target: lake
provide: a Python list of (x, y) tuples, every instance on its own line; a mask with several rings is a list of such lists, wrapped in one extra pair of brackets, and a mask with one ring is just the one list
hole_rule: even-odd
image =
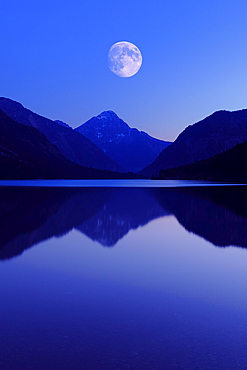
[(239, 185), (162, 181), (129, 180), (121, 181), (48, 181), (0, 182), (0, 292), (1, 296), (0, 313), (0, 368), (7, 369), (213, 369), (247, 369), (247, 248), (247, 187)]

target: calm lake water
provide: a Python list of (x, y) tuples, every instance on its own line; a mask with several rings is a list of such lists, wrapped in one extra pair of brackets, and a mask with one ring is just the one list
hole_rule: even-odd
[(43, 182), (32, 183), (26, 182), (19, 186), (0, 186), (0, 292), (1, 296), (0, 313), (0, 368), (7, 369), (204, 369), (247, 369), (247, 186), (216, 186), (203, 184), (160, 182), (117, 182), (83, 182), (84, 187), (78, 187), (80, 183), (53, 183), (45, 187)]

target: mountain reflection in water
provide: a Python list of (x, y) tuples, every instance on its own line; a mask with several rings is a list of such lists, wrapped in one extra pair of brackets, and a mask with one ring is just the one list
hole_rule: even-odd
[(8, 259), (21, 254), (25, 250), (44, 240), (54, 237), (61, 237), (73, 229), (76, 229), (90, 238), (104, 246), (112, 247), (131, 230), (145, 225), (152, 220), (169, 215), (174, 215), (178, 221), (186, 230), (202, 237), (216, 246), (226, 247), (230, 245), (247, 248), (247, 196), (247, 190), (246, 186), (204, 187), (164, 188), (32, 188), (0, 188), (0, 260)]

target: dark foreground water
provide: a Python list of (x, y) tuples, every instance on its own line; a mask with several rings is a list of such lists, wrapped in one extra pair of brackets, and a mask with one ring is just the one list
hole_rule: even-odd
[(0, 368), (7, 369), (242, 369), (247, 369), (247, 190), (244, 186), (209, 186), (189, 187), (118, 187), (57, 188), (53, 187), (0, 187)]

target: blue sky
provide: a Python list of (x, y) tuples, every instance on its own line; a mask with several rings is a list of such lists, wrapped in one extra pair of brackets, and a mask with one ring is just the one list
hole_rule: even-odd
[[(173, 140), (187, 126), (220, 109), (235, 110), (247, 107), (247, 0), (241, 0), (140, 0), (119, 2), (115, 0), (72, 0), (68, 1), (46, 0), (1, 0), (0, 27), (1, 36), (0, 41), (1, 50), (0, 67), (0, 95), (19, 101), (25, 106), (40, 114), (53, 119), (60, 119), (75, 127), (105, 110), (113, 110), (131, 126), (145, 131), (154, 136), (167, 140)], [(137, 45), (143, 54), (143, 64), (139, 72), (131, 78), (120, 78), (110, 71), (107, 64), (108, 49), (117, 41), (128, 41)]]

